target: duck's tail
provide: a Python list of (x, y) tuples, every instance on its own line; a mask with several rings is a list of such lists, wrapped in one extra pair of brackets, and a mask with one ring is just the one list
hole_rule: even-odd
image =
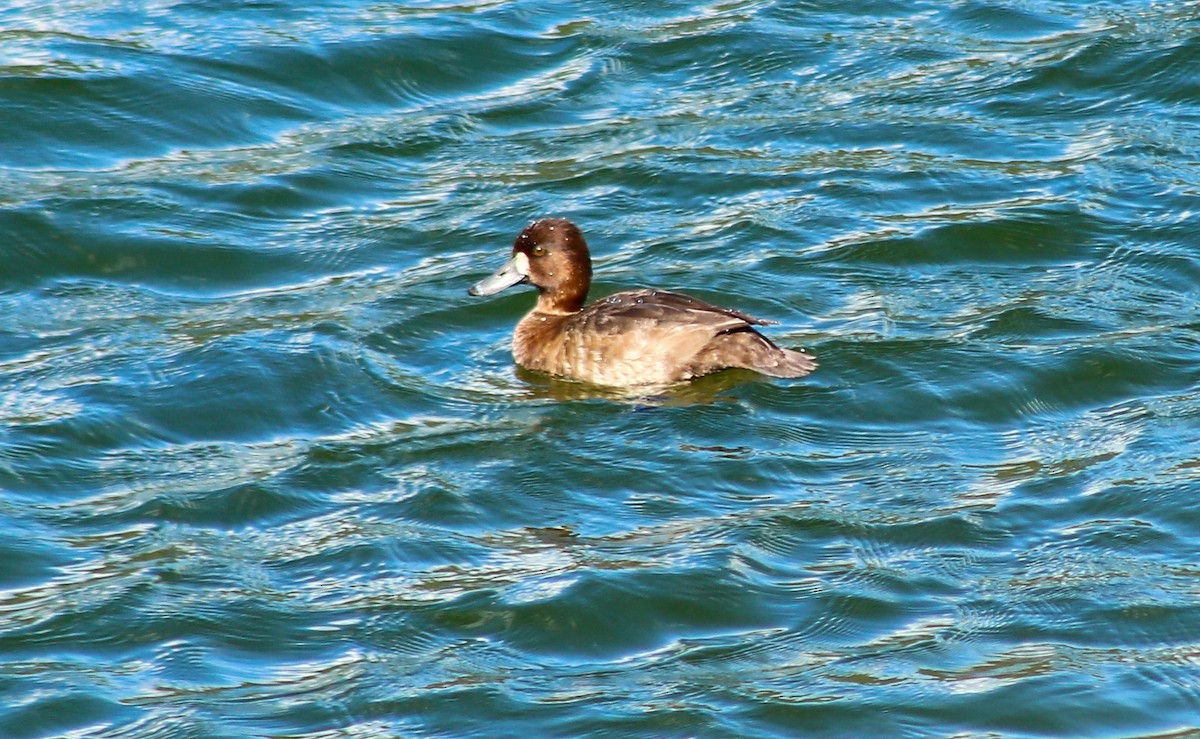
[(752, 369), (766, 375), (784, 378), (796, 378), (804, 376), (815, 370), (818, 365), (813, 357), (803, 352), (772, 346), (773, 351), (760, 353), (755, 359), (755, 363)]

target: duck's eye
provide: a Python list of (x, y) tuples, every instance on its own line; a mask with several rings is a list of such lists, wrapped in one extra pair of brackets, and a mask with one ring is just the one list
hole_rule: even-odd
[(546, 251), (544, 247), (540, 245), (534, 245), (531, 251), (532, 255), (536, 257), (540, 257), (544, 255)]

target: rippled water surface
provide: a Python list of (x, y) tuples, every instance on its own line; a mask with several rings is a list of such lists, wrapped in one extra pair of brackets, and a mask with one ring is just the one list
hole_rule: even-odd
[[(1192, 2), (594, 2), (328, 2), (17, 0), (0, 8), (0, 653), (0, 737), (771, 736), (1184, 736), (1200, 727), (1200, 11)], [(778, 321), (770, 336), (818, 355), (821, 369), (799, 382), (729, 372), (643, 398), (515, 371), (507, 343), (532, 294), (469, 299), (464, 289), (496, 268), (527, 221), (546, 214), (578, 221), (596, 256), (595, 296), (634, 286), (673, 288)]]

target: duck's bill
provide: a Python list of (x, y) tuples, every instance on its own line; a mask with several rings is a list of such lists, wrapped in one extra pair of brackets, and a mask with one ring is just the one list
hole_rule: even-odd
[(469, 288), (468, 293), (474, 296), (485, 296), (494, 294), (514, 285), (527, 281), (528, 261), (524, 254), (518, 253), (494, 274)]

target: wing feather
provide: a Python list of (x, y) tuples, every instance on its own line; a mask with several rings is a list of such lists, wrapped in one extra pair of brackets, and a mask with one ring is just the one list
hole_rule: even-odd
[(597, 328), (611, 327), (615, 330), (621, 330), (621, 326), (627, 327), (629, 321), (647, 321), (660, 324), (687, 323), (717, 333), (751, 325), (768, 325), (775, 322), (753, 317), (743, 312), (718, 306), (690, 296), (669, 291), (645, 289), (621, 292), (601, 299), (589, 306), (586, 312), (592, 313)]

